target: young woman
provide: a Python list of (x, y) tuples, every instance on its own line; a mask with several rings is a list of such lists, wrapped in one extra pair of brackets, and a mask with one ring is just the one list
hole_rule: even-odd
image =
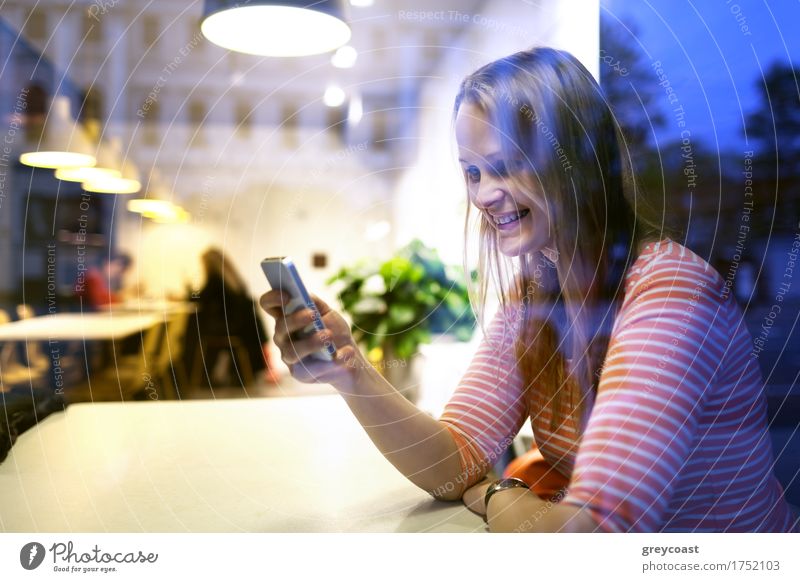
[[(294, 376), (305, 382), (329, 382), (337, 388), (382, 454), (413, 482), (439, 499), (462, 499), (473, 510), (486, 516), (491, 531), (791, 531), (793, 518), (771, 469), (773, 460), (766, 422), (762, 380), (741, 314), (719, 276), (706, 262), (641, 217), (624, 142), (597, 83), (577, 60), (566, 52), (540, 48), (508, 56), (481, 68), (463, 81), (455, 102), (455, 129), (469, 199), (477, 214), (480, 230), (482, 297), (492, 282), (503, 302), (478, 351), (440, 420), (422, 414), (374, 371), (357, 348), (342, 317), (318, 300), (327, 331), (299, 340), (295, 334), (312, 320), (308, 310), (283, 317), (281, 293), (269, 292), (261, 299), (264, 309), (277, 320), (275, 340)], [(540, 483), (509, 480), (491, 483), (483, 477), (529, 417), (546, 469), (538, 472)], [(331, 338), (339, 350), (336, 361), (327, 363), (305, 358)]]

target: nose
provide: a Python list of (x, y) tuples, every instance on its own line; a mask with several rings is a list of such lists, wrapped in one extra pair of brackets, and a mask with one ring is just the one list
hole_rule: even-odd
[(505, 186), (500, 180), (491, 179), (482, 179), (479, 184), (474, 196), (473, 202), (478, 209), (486, 211), (490, 211), (501, 204), (506, 194)]

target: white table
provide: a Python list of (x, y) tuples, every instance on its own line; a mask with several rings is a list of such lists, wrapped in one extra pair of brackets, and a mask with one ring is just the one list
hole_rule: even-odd
[(116, 313), (112, 311), (103, 312), (65, 313), (35, 317), (0, 325), (0, 341), (28, 341), (113, 340), (121, 339), (149, 328), (163, 321), (163, 313)]
[(293, 398), (86, 404), (71, 405), (66, 412), (51, 416), (19, 438), (5, 462), (0, 465), (0, 531), (86, 532), (91, 531), (128, 532), (406, 532), (413, 531), (461, 532), (484, 531), (484, 522), (457, 502), (438, 502), (411, 484), (381, 456), (338, 395)]

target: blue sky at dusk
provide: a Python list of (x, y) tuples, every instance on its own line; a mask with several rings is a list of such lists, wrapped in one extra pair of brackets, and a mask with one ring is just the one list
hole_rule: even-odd
[[(790, 62), (800, 67), (800, 0), (763, 1), (725, 0), (674, 0), (646, 1), (602, 0), (601, 5), (605, 17), (633, 24), (637, 32), (636, 38), (648, 64), (659, 61), (686, 112), (686, 121), (694, 140), (701, 141), (710, 149), (737, 152), (748, 148), (743, 131), (743, 118), (761, 105), (755, 83), (774, 61)], [(659, 142), (679, 139), (680, 130), (662, 89), (657, 98), (667, 114), (665, 127), (659, 132)]]

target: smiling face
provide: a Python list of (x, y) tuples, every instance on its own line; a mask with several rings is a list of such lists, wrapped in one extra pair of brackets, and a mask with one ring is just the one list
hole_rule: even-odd
[(505, 255), (512, 257), (544, 250), (551, 239), (548, 217), (543, 200), (538, 196), (534, 197), (526, 195), (515, 186), (509, 175), (510, 160), (505, 160), (497, 133), (486, 114), (474, 104), (465, 101), (459, 108), (455, 123), (456, 136), (459, 152), (459, 159), (467, 184), (470, 201), (482, 214), (484, 219), (496, 231), (498, 250)]

